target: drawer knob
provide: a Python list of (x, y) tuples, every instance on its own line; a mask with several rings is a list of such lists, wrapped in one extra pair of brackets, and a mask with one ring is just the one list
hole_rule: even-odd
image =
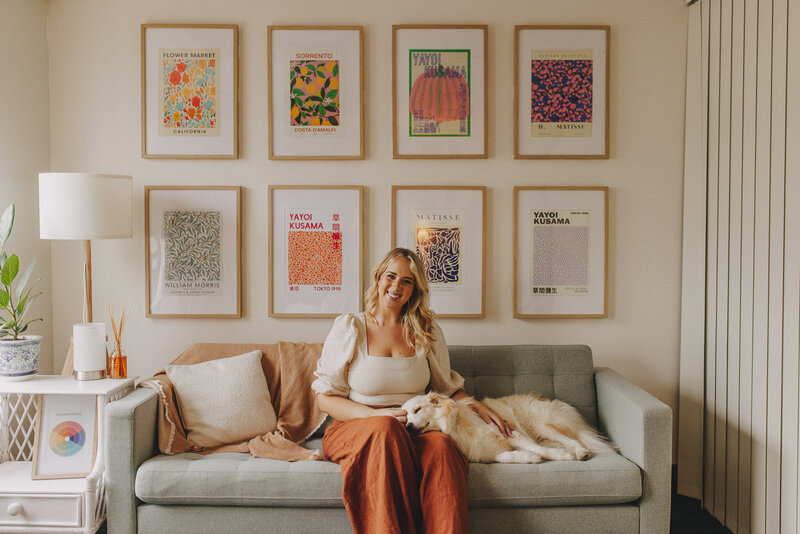
[(10, 516), (15, 516), (23, 512), (23, 508), (22, 504), (14, 502), (14, 503), (9, 504), (7, 508), (7, 511)]

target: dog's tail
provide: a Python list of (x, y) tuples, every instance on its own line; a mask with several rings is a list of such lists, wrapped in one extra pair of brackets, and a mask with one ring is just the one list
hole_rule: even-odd
[(617, 452), (617, 448), (616, 445), (606, 439), (592, 429), (593, 430), (584, 430), (579, 433), (579, 439), (587, 448), (596, 453), (605, 452)]

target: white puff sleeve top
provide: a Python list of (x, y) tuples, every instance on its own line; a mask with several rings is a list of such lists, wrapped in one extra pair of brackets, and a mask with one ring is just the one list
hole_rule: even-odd
[(336, 320), (324, 344), (322, 354), (315, 372), (316, 379), (312, 384), (312, 390), (318, 393), (347, 397), (356, 402), (372, 406), (388, 406), (399, 405), (414, 396), (432, 390), (450, 396), (463, 386), (464, 379), (450, 368), (449, 354), (444, 336), (438, 325), (434, 323), (434, 342), (432, 350), (426, 352), (418, 346), (414, 357), (374, 357), (367, 354), (366, 321), (364, 313), (340, 315)]

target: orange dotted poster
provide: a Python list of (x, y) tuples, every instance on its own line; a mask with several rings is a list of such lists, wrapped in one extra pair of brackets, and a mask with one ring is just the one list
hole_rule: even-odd
[(336, 210), (326, 209), (290, 209), (286, 211), (287, 243), (287, 281), (290, 291), (300, 291), (303, 285), (314, 291), (340, 291), (342, 283), (342, 238), (340, 214)]

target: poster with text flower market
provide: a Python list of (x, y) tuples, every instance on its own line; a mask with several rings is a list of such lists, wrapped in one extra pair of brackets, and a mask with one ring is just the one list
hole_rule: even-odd
[(238, 159), (238, 26), (206, 24), (142, 24), (141, 28), (142, 58), (142, 158), (206, 159)]
[(219, 136), (217, 96), (219, 85), (219, 49), (163, 49), (159, 51), (160, 61), (160, 86), (159, 93), (162, 105), (162, 118), (159, 131), (160, 135), (171, 136)]

